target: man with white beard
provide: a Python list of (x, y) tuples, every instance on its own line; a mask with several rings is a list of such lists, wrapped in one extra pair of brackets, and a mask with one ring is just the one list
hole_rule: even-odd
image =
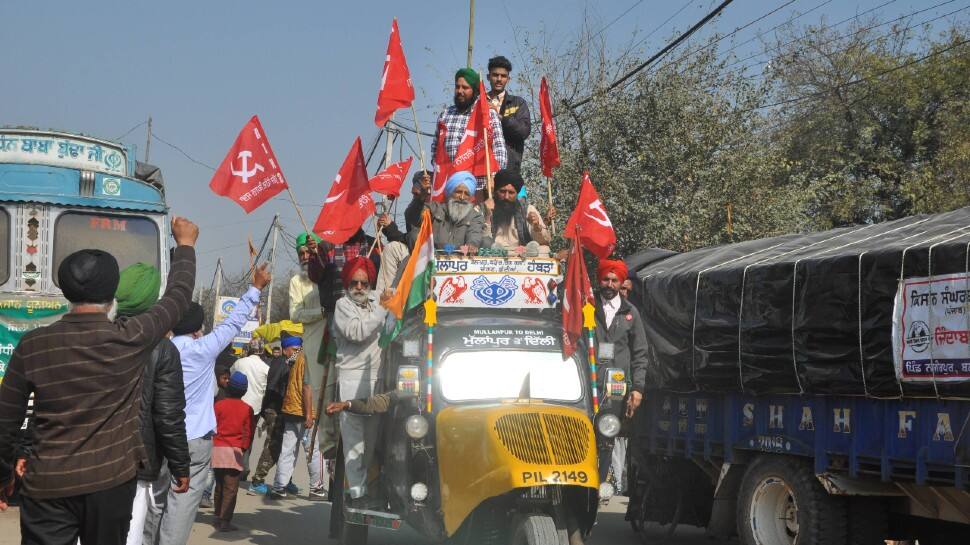
[(475, 194), (476, 180), (472, 173), (465, 171), (459, 171), (452, 175), (445, 184), (446, 203), (432, 203), (429, 207), (432, 219), (433, 236), (436, 248), (443, 249), (448, 246), (458, 249), (465, 247), (468, 254), (475, 254), (482, 245), (485, 232), (485, 222), (483, 213), (470, 201)]
[[(332, 331), (336, 345), (336, 363), (340, 402), (371, 397), (378, 378), (381, 356), (381, 349), (378, 343), (382, 327), (388, 311), (379, 304), (371, 288), (376, 284), (377, 271), (372, 261), (363, 256), (350, 261), (344, 266), (341, 276), (346, 294), (336, 302)], [(340, 413), (340, 430), (345, 460), (347, 490), (352, 507), (366, 508), (378, 507), (372, 499), (367, 501), (367, 470), (373, 457), (374, 444), (378, 434), (378, 418), (351, 413)]]

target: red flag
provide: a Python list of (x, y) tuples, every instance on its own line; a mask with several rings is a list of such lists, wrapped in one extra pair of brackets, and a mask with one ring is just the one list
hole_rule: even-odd
[(400, 108), (410, 107), (415, 97), (414, 91), (400, 38), (396, 17), (393, 21), (384, 65), (375, 118), (375, 122), (378, 127), (383, 127), (396, 110)]
[(375, 212), (375, 204), (370, 193), (360, 138), (358, 137), (347, 155), (332, 185), (330, 192), (312, 230), (325, 240), (335, 244), (343, 243), (356, 233), (370, 215)]
[(473, 107), (466, 126), (465, 131), (454, 158), (452, 171), (471, 171), (476, 177), (487, 176), (486, 160), (490, 163), (490, 171), (493, 175), (500, 169), (493, 150), (489, 145), (486, 159), (486, 143), (491, 144), (490, 108), (484, 86), (480, 81), (480, 89), (479, 98)]
[(542, 130), (540, 144), (540, 157), (544, 176), (548, 177), (552, 177), (554, 168), (560, 165), (560, 160), (555, 125), (553, 119), (552, 107), (547, 84), (543, 75), (540, 86), (540, 107)]
[(448, 178), (454, 171), (453, 166), (449, 158), (445, 145), (447, 138), (447, 128), (443, 122), (439, 120), (437, 134), (437, 138), (436, 151), (434, 159), (434, 172), (432, 190), (432, 200), (436, 202), (445, 202), (445, 185)]
[(616, 243), (616, 235), (605, 209), (589, 177), (589, 173), (585, 171), (577, 204), (565, 227), (564, 236), (568, 238), (575, 238), (578, 229), (579, 243), (602, 260), (612, 253)]
[(576, 350), (578, 340), (582, 334), (584, 322), (582, 309), (585, 303), (591, 300), (593, 296), (591, 284), (587, 272), (581, 245), (574, 242), (572, 251), (568, 261), (564, 290), (564, 298), (562, 303), (563, 321), (563, 355), (570, 358)]
[(282, 172), (258, 118), (255, 114), (239, 133), (236, 140), (210, 181), (209, 187), (217, 194), (231, 198), (248, 213), (288, 187)]
[(399, 197), (401, 188), (404, 182), (405, 177), (409, 171), (414, 157), (410, 157), (405, 161), (393, 164), (370, 179), (368, 183), (371, 191), (377, 192), (395, 199)]

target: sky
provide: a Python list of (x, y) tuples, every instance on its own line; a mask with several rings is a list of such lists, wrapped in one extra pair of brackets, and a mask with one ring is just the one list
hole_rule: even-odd
[[(138, 125), (151, 116), (156, 137), (184, 151), (153, 139), (149, 160), (163, 169), (171, 213), (190, 218), (199, 225), (199, 285), (208, 285), (220, 256), (230, 272), (247, 267), (246, 238), (251, 235), (258, 246), (277, 212), (287, 233), (304, 230), (284, 193), (248, 215), (234, 203), (209, 191), (210, 167), (220, 163), (243, 125), (254, 114), (258, 114), (308, 224), (313, 225), (332, 180), (355, 137), (360, 136), (367, 152), (379, 132), (372, 120), (391, 21), (396, 15), (416, 92), (416, 107), (422, 130), (432, 131), (437, 114), (452, 100), (449, 91), (455, 69), (465, 65), (469, 10), (467, 1), (277, 1), (92, 1), (84, 2), (0, 2), (0, 34), (4, 47), (0, 59), (0, 126), (23, 125), (77, 132), (123, 142), (137, 149), (138, 160), (144, 159), (146, 128)], [(600, 28), (610, 47), (621, 48), (658, 28), (641, 46), (645, 57), (663, 47), (673, 34), (687, 29), (716, 5), (713, 0), (531, 0), (527, 1), (493, 0), (476, 4), (473, 65), (483, 70), (488, 58), (501, 53), (513, 61), (511, 93), (531, 96), (515, 84), (515, 65), (527, 39), (543, 39), (565, 49), (588, 18), (591, 28)], [(872, 14), (885, 20), (947, 2), (902, 0), (736, 0), (712, 23), (697, 33), (698, 41), (716, 32), (728, 33), (777, 8), (781, 9), (737, 33), (738, 43), (759, 35), (789, 18), (816, 8), (798, 23), (835, 22), (886, 3)], [(291, 241), (281, 237), (276, 271), (283, 275), (296, 263)], [(919, 16), (918, 21), (967, 6), (969, 0), (955, 0)], [(735, 51), (739, 56), (758, 51), (759, 39)], [(397, 120), (411, 124), (411, 112), (399, 112)]]

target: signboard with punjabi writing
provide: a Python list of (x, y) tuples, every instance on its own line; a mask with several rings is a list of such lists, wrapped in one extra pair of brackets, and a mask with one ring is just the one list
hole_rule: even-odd
[(468, 348), (488, 349), (493, 348), (520, 348), (560, 350), (560, 338), (545, 329), (527, 328), (499, 328), (471, 328), (461, 335), (461, 347)]
[(128, 164), (124, 149), (119, 146), (113, 146), (100, 141), (62, 135), (55, 133), (11, 131), (0, 131), (0, 163), (14, 163), (37, 164), (94, 171), (112, 175), (127, 176)]
[(438, 305), (442, 307), (542, 309), (554, 306), (557, 301), (556, 289), (561, 279), (559, 263), (556, 259), (540, 258), (490, 258), (438, 257), (435, 263), (435, 272), (432, 282), (432, 289)]
[(936, 277), (923, 277), (906, 279), (900, 286), (895, 299), (893, 330), (894, 361), (898, 379), (908, 382), (951, 382), (970, 381), (970, 274), (963, 273)]
[(68, 305), (65, 301), (53, 299), (2, 299), (0, 303), (0, 383), (2, 381), (13, 352), (23, 335), (27, 332), (38, 327), (51, 323), (68, 309)]

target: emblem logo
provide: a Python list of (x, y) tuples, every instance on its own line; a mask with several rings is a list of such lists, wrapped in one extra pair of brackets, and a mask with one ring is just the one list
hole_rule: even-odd
[(243, 184), (248, 184), (250, 178), (255, 176), (257, 172), (261, 172), (264, 171), (264, 167), (255, 161), (251, 170), (249, 167), (249, 160), (252, 156), (252, 151), (244, 150), (238, 153), (237, 158), (241, 160), (242, 166), (240, 170), (237, 170), (230, 165), (232, 174), (241, 178)]
[(102, 191), (105, 195), (110, 196), (120, 196), (121, 192), (121, 183), (119, 179), (106, 177), (102, 181)]
[(515, 280), (510, 275), (505, 275), (497, 282), (491, 282), (482, 274), (472, 282), (471, 289), (474, 296), (483, 303), (490, 306), (499, 306), (505, 304), (514, 297), (518, 286)]
[(922, 321), (914, 321), (910, 326), (907, 336), (905, 340), (912, 350), (917, 353), (923, 352), (929, 345), (931, 341), (931, 337), (928, 325)]

